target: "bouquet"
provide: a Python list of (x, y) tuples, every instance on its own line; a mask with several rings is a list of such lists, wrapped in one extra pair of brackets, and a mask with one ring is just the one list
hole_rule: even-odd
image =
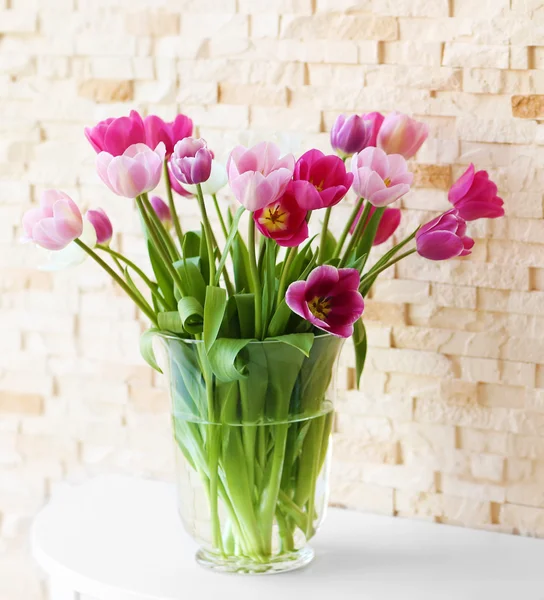
[[(205, 524), (190, 506), (184, 517), (186, 525), (202, 543), (201, 562), (226, 570), (262, 571), (292, 568), (310, 560), (304, 545), (316, 530), (326, 498), (319, 479), (326, 470), (332, 414), (328, 391), (341, 341), (352, 336), (355, 349), (357, 384), (363, 370), (367, 348), (363, 319), (364, 298), (380, 274), (413, 253), (434, 261), (469, 255), (475, 242), (467, 235), (467, 221), (503, 216), (503, 203), (487, 173), (469, 166), (448, 192), (451, 209), (413, 231), (376, 260), (369, 260), (373, 247), (390, 239), (399, 225), (402, 211), (391, 206), (409, 192), (413, 178), (408, 163), (428, 137), (428, 126), (400, 113), (339, 116), (329, 134), (334, 154), (311, 148), (297, 159), (269, 142), (233, 148), (223, 168), (204, 139), (193, 137), (193, 122), (181, 114), (172, 123), (132, 111), (129, 116), (108, 119), (84, 131), (96, 153), (97, 175), (112, 192), (133, 202), (140, 216), (150, 264), (142, 266), (112, 247), (113, 227), (106, 210), (89, 209), (84, 217), (69, 195), (57, 190), (44, 191), (37, 206), (23, 216), (24, 237), (51, 252), (52, 265), (68, 266), (90, 256), (124, 290), (151, 323), (141, 339), (141, 352), (150, 365), (159, 370), (152, 340), (163, 340), (172, 398), (173, 429), (184, 475), (180, 503), (192, 495), (187, 490), (197, 480), (204, 490)], [(338, 236), (329, 227), (332, 210), (351, 189), (357, 199)], [(183, 205), (194, 197), (201, 212), (201, 228), (196, 231), (183, 231)], [(216, 195), (226, 183), (239, 208), (222, 207)], [(168, 202), (150, 194), (163, 178)], [(248, 221), (247, 235), (240, 230), (243, 216)]]

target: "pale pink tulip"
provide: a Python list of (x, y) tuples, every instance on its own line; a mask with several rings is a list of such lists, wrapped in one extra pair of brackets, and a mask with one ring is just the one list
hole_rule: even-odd
[(102, 181), (117, 195), (129, 198), (134, 198), (155, 188), (160, 181), (165, 153), (165, 147), (162, 142), (153, 150), (144, 144), (135, 144), (131, 146), (120, 156), (115, 157), (106, 152), (99, 153), (97, 157), (97, 172)]
[(427, 124), (419, 122), (405, 114), (394, 112), (386, 116), (380, 127), (377, 139), (377, 146), (383, 150), (388, 154), (399, 154), (408, 159), (414, 156), (427, 138), (429, 133), (429, 129)]
[(227, 163), (227, 170), (230, 186), (237, 200), (247, 209), (253, 212), (263, 208), (279, 199), (285, 191), (293, 175), (295, 163), (293, 155), (289, 154), (280, 158), (281, 151), (274, 143), (262, 142), (249, 149), (239, 146), (232, 150)]
[(397, 200), (409, 191), (413, 177), (412, 173), (408, 173), (406, 160), (399, 154), (388, 155), (380, 148), (368, 147), (361, 152), (353, 156), (351, 165), (354, 177), (353, 188), (359, 197), (364, 198), (374, 206), (379, 207), (384, 207)]
[(65, 248), (68, 244), (81, 235), (83, 228), (83, 221), (81, 213), (78, 207), (68, 195), (58, 190), (47, 190), (42, 193), (39, 203), (39, 207), (28, 210), (25, 214), (22, 222), (25, 234), (23, 241), (32, 241), (43, 248), (56, 251)]

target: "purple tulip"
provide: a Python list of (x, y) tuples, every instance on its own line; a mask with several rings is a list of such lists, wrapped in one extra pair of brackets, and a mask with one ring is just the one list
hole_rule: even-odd
[(86, 216), (87, 219), (94, 228), (96, 233), (97, 243), (107, 245), (111, 240), (113, 236), (113, 228), (110, 219), (102, 208), (92, 209), (87, 211)]
[(61, 250), (82, 234), (83, 228), (83, 221), (81, 213), (78, 207), (68, 195), (58, 190), (46, 190), (41, 195), (38, 207), (28, 210), (23, 217), (22, 223), (25, 234), (23, 241), (31, 241), (46, 249), (56, 251)]
[(331, 130), (330, 137), (331, 145), (336, 152), (343, 158), (348, 157), (362, 150), (368, 146), (373, 135), (374, 127), (374, 122), (370, 119), (365, 120), (362, 116), (356, 115), (352, 115), (347, 118), (343, 115), (339, 115), (336, 120)]
[(149, 147), (154, 148), (161, 142), (165, 143), (166, 153), (166, 157), (170, 157), (177, 142), (192, 135), (193, 127), (193, 123), (191, 119), (183, 114), (178, 114), (173, 122), (166, 122), (156, 115), (150, 115), (144, 118), (144, 123), (146, 138), (146, 142)]
[(446, 260), (458, 256), (465, 256), (471, 253), (471, 249), (474, 245), (474, 240), (465, 235), (466, 231), (466, 222), (458, 213), (457, 209), (451, 209), (423, 226), (416, 232), (416, 246), (418, 254), (430, 260)]
[(113, 118), (109, 118), (100, 122), (95, 126), (91, 128), (84, 128), (85, 135), (97, 153), (104, 151), (114, 156), (120, 156), (132, 145), (146, 142), (146, 135), (143, 121), (138, 112), (133, 110), (128, 117)]
[(364, 198), (374, 206), (383, 207), (397, 200), (409, 191), (413, 177), (412, 173), (408, 173), (406, 160), (400, 155), (388, 155), (380, 148), (368, 147), (361, 152), (353, 156), (351, 164), (354, 176), (353, 187), (358, 196)]
[(307, 210), (314, 210), (334, 206), (345, 196), (353, 181), (353, 174), (347, 172), (343, 161), (336, 155), (325, 155), (317, 149), (312, 149), (303, 154), (296, 163), (293, 176), (295, 182), (299, 187), (305, 184), (309, 188), (309, 192), (301, 195), (299, 200), (306, 203), (300, 205)]
[(210, 177), (212, 162), (212, 154), (208, 149), (205, 140), (192, 138), (188, 137), (176, 143), (173, 154), (171, 158), (171, 165), (172, 173), (177, 180), (181, 183), (188, 184), (200, 184), (206, 181)]
[(313, 270), (306, 281), (297, 281), (291, 284), (287, 290), (285, 300), (291, 310), (317, 327), (333, 335), (346, 338), (353, 334), (353, 324), (359, 319), (364, 309), (363, 297), (358, 290), (360, 282), (359, 272), (355, 269), (346, 268), (338, 269), (330, 265), (322, 265)]
[(159, 219), (167, 229), (170, 229), (172, 225), (172, 216), (171, 211), (169, 207), (159, 196), (153, 196), (150, 198), (150, 202), (153, 208)]
[(496, 218), (504, 216), (503, 200), (497, 196), (497, 187), (495, 183), (490, 180), (488, 174), (484, 169), (476, 172), (472, 162), (467, 169), (452, 186), (449, 191), (448, 199), (458, 211), (460, 216), (467, 221), (470, 221), (482, 218)]

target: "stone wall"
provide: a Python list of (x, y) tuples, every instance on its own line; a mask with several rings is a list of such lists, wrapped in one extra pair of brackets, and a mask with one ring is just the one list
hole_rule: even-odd
[[(94, 174), (94, 154), (81, 134), (83, 126), (133, 108), (171, 118), (181, 109), (191, 116), (222, 159), (234, 144), (273, 138), (294, 151), (314, 146), (327, 149), (329, 128), (338, 112), (400, 109), (430, 124), (431, 136), (412, 164), (419, 189), (403, 199), (404, 231), (446, 207), (447, 188), (471, 160), (489, 171), (505, 200), (507, 219), (472, 226), (477, 242), (471, 258), (441, 264), (415, 258), (402, 263), (376, 286), (365, 310), (371, 348), (361, 394), (353, 389), (353, 355), (347, 347), (342, 365), (332, 502), (386, 514), (544, 537), (544, 222), (543, 218), (544, 154), (544, 47), (544, 3), (540, 0), (145, 0), (0, 0), (0, 599), (42, 599), (42, 584), (28, 553), (27, 537), (30, 520), (61, 480), (78, 481), (100, 472), (121, 472), (171, 478), (172, 469), (167, 402), (159, 380), (139, 357), (137, 339), (144, 325), (127, 299), (90, 263), (72, 271), (53, 274), (36, 270), (39, 258), (34, 248), (19, 245), (21, 215), (45, 187), (61, 187), (83, 206), (105, 206), (113, 216), (118, 247), (137, 258), (143, 255), (137, 220), (128, 200), (113, 198)], [(188, 228), (196, 225), (195, 203), (185, 200), (183, 222)], [(347, 204), (337, 212), (337, 226), (351, 209)]]

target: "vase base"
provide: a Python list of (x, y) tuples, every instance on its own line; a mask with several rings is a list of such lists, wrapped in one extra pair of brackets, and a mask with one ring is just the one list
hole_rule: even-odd
[(297, 551), (286, 553), (280, 555), (261, 562), (256, 560), (245, 557), (234, 556), (228, 557), (201, 549), (196, 553), (196, 560), (199, 565), (210, 570), (223, 573), (254, 575), (266, 575), (286, 572), (302, 568), (309, 564), (313, 559), (315, 554), (312, 548), (305, 547)]

